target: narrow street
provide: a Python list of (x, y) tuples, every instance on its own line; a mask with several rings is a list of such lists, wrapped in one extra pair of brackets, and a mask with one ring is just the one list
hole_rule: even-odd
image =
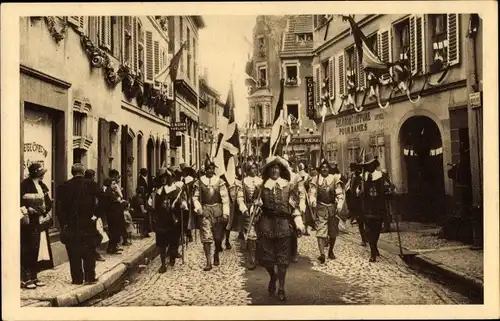
[(185, 264), (179, 264), (162, 275), (157, 273), (160, 263), (158, 257), (137, 274), (129, 285), (120, 292), (99, 302), (95, 302), (93, 306), (148, 306), (183, 305), (206, 306), (261, 305), (337, 305), (398, 304), (402, 305), (415, 304), (464, 304), (469, 303), (466, 297), (450, 291), (437, 283), (417, 274), (411, 270), (396, 256), (383, 251), (379, 263), (368, 263), (368, 249), (360, 246), (351, 236), (341, 235), (336, 244), (336, 260), (320, 266), (317, 261), (316, 239), (312, 236), (304, 237), (299, 240), (300, 253), (299, 262), (292, 265), (288, 272), (286, 292), (288, 299), (284, 304), (267, 295), (268, 276), (264, 269), (258, 268), (253, 271), (247, 271), (243, 265), (243, 257), (239, 249), (238, 242), (234, 233), (233, 238), (233, 249), (224, 251), (221, 257), (221, 265), (207, 273), (202, 271), (204, 260), (200, 244), (191, 244), (186, 251)]

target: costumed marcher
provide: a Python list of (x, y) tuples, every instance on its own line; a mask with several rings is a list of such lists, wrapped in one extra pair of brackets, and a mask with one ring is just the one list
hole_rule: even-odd
[(52, 255), (47, 230), (52, 221), (52, 201), (49, 195), (49, 190), (47, 186), (43, 181), (46, 171), (40, 163), (33, 163), (28, 167), (29, 176), (20, 183), (21, 210), (21, 287), (29, 289), (33, 289), (46, 285), (43, 281), (39, 280), (37, 276), (39, 269), (39, 261), (47, 261), (49, 266), (53, 267)]
[(365, 228), (365, 222), (363, 213), (362, 202), (360, 195), (362, 180), (362, 165), (358, 163), (350, 163), (350, 170), (351, 172), (349, 180), (346, 185), (346, 198), (347, 206), (349, 211), (350, 217), (355, 219), (357, 223), (361, 239), (361, 246), (366, 246), (367, 241), (366, 237)]
[(205, 165), (205, 175), (195, 182), (193, 197), (194, 210), (198, 214), (200, 222), (200, 237), (206, 258), (206, 265), (203, 271), (208, 271), (212, 269), (211, 252), (211, 244), (215, 242), (214, 257), (213, 262), (216, 267), (220, 264), (219, 254), (222, 250), (222, 242), (230, 211), (229, 206), (229, 197), (225, 182), (219, 177), (215, 175), (216, 164), (207, 158)]
[(187, 205), (184, 194), (181, 188), (174, 183), (173, 174), (165, 168), (160, 168), (157, 173), (158, 187), (152, 196), (151, 201), (153, 204), (155, 220), (155, 229), (156, 245), (159, 249), (161, 264), (158, 273), (165, 273), (167, 269), (166, 264), (167, 253), (169, 257), (169, 265), (174, 267), (176, 258), (178, 257), (178, 249), (182, 227), (181, 222), (181, 209), (187, 209)]
[(188, 210), (183, 211), (183, 215), (184, 231), (186, 238), (186, 242), (192, 242), (193, 238), (192, 231), (196, 228), (194, 219), (195, 215), (193, 209), (192, 197), (193, 193), (194, 184), (198, 177), (198, 174), (195, 169), (191, 166), (185, 166), (181, 172), (181, 179), (183, 184), (185, 184), (185, 191), (187, 195), (188, 203)]
[(242, 182), (242, 187), (238, 192), (238, 206), (243, 218), (243, 228), (246, 236), (247, 262), (247, 267), (250, 271), (256, 268), (256, 242), (257, 236), (255, 230), (255, 220), (251, 220), (251, 212), (255, 211), (257, 207), (255, 207), (260, 188), (262, 187), (262, 179), (257, 176), (257, 164), (253, 162), (249, 162), (247, 165), (247, 175)]
[(57, 214), (61, 229), (60, 237), (62, 242), (66, 247), (70, 268), (72, 284), (93, 284), (97, 282), (95, 269), (96, 263), (95, 249), (101, 242), (102, 236), (98, 231), (96, 225), (98, 217), (95, 215), (97, 206), (97, 199), (99, 192), (98, 185), (92, 181), (84, 177), (85, 167), (81, 164), (77, 163), (72, 166), (71, 170), (72, 178), (59, 186), (57, 192)]
[(303, 216), (303, 221), (305, 226), (306, 226), (304, 235), (309, 237), (308, 227), (314, 228), (314, 219), (313, 221), (310, 205), (308, 201), (309, 183), (311, 178), (309, 174), (305, 170), (304, 163), (300, 162), (297, 167), (298, 171), (298, 175), (300, 176), (301, 181), (299, 186), (304, 189), (304, 193), (306, 196), (305, 202), (301, 203), (301, 207), (300, 209)]
[[(304, 227), (301, 214), (299, 210), (299, 203), (305, 196), (299, 190), (296, 184), (293, 183), (288, 163), (282, 158), (278, 156), (273, 156), (267, 159), (262, 173), (263, 185), (259, 202), (262, 206), (262, 214), (258, 220), (256, 225), (257, 241), (257, 259), (260, 265), (264, 266), (271, 277), (268, 286), (268, 291), (269, 295), (274, 296), (276, 291), (276, 283), (278, 280), (278, 298), (282, 301), (286, 300), (285, 289), (285, 280), (287, 269), (292, 259), (292, 239), (296, 233), (296, 229), (304, 233)], [(274, 270), (277, 266), (277, 272)]]
[(233, 183), (231, 184), (226, 180), (230, 204), (230, 213), (224, 236), (226, 249), (230, 250), (232, 247), (230, 241), (230, 235), (232, 231), (240, 232), (240, 220), (241, 214), (238, 206), (237, 205), (237, 195), (242, 188), (241, 175), (238, 166), (236, 169), (236, 176)]
[(362, 195), (365, 225), (367, 239), (370, 246), (370, 262), (376, 262), (376, 258), (379, 254), (377, 245), (380, 235), (383, 220), (386, 210), (384, 191), (384, 184), (383, 173), (377, 169), (379, 165), (378, 159), (372, 153), (367, 153), (363, 165), (364, 169), (363, 186), (361, 190)]
[(339, 220), (337, 213), (341, 211), (344, 204), (344, 193), (339, 173), (332, 174), (333, 169), (326, 159), (323, 158), (318, 169), (319, 175), (313, 178), (310, 184), (309, 199), (311, 203), (311, 207), (316, 210), (316, 234), (320, 255), (318, 259), (321, 263), (325, 263), (325, 256), (324, 251), (327, 239), (329, 244), (328, 259), (336, 259), (335, 255), (333, 251), (336, 239), (339, 233)]

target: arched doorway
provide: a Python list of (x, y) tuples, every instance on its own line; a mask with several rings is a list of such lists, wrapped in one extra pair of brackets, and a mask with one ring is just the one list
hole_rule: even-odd
[(166, 161), (166, 144), (164, 140), (163, 140), (161, 144), (160, 151), (160, 162), (161, 166), (167, 166)]
[(148, 142), (147, 143), (147, 167), (151, 177), (155, 175), (154, 166), (154, 158), (155, 160), (154, 151), (154, 143), (152, 138), (149, 138)]
[(401, 127), (399, 135), (402, 158), (402, 162), (403, 180), (406, 181), (408, 194), (407, 195), (405, 211), (409, 218), (416, 220), (427, 221), (435, 221), (438, 216), (444, 214), (445, 195), (443, 161), (443, 153), (442, 138), (439, 129), (434, 121), (428, 117), (424, 116), (413, 116), (406, 120)]

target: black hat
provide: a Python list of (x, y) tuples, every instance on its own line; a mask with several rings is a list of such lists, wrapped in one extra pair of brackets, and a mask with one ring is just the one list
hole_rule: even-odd
[(109, 172), (109, 177), (118, 180), (116, 179), (120, 179), (121, 177), (118, 171), (118, 170), (115, 169), (111, 169)]
[(210, 158), (208, 154), (207, 153), (205, 162), (204, 166), (206, 171), (209, 167), (217, 168), (217, 167), (214, 161)]
[(198, 175), (196, 171), (193, 167), (189, 166), (187, 166), (182, 169), (182, 174), (193, 177), (194, 178), (198, 176)]
[(34, 163), (30, 165), (28, 169), (29, 173), (29, 176), (32, 178), (38, 178), (44, 175), (47, 171), (47, 170), (43, 168), (43, 166), (39, 163)]
[(317, 166), (317, 170), (320, 170), (325, 163), (331, 171), (332, 168), (332, 165), (329, 163), (327, 159), (323, 158), (322, 158), (318, 167)]
[(373, 153), (366, 153), (364, 160), (362, 160), (361, 164), (365, 166), (375, 163), (379, 164), (378, 161), (378, 157), (373, 155)]

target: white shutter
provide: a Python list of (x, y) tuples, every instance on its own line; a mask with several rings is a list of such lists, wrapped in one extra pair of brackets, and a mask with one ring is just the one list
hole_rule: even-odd
[(409, 20), (410, 36), (410, 56), (408, 57), (410, 62), (410, 68), (412, 73), (421, 74), (425, 73), (425, 43), (424, 38), (425, 34), (424, 25), (424, 15), (412, 15)]
[(320, 102), (321, 92), (321, 74), (320, 65), (316, 65), (315, 68), (314, 78), (315, 86), (315, 104), (319, 103)]
[(459, 32), (459, 14), (447, 14), (447, 37), (448, 41), (447, 60), (450, 65), (454, 65), (459, 63), (460, 59)]
[[(392, 62), (392, 37), (391, 32), (392, 28), (390, 26), (390, 28), (379, 31), (377, 35), (378, 39), (378, 44), (379, 56), (382, 61), (386, 63)], [(381, 77), (384, 79), (388, 79), (390, 76), (389, 74), (385, 74)]]
[(160, 61), (161, 57), (160, 54), (159, 41), (156, 40), (152, 43), (154, 44), (153, 48), (154, 58), (153, 56), (154, 64), (154, 74), (156, 75), (159, 73), (160, 69)]
[(99, 41), (101, 46), (109, 50), (111, 50), (111, 16), (101, 16), (100, 23)]
[(333, 56), (329, 58), (329, 76), (328, 74), (329, 82), (329, 93), (332, 100), (335, 96), (335, 60)]
[(360, 89), (365, 86), (366, 77), (363, 66), (362, 65), (362, 61), (359, 60), (357, 47), (355, 46), (354, 52), (356, 64), (356, 86), (359, 90)]
[[(169, 76), (166, 78), (167, 86), (167, 99), (172, 100), (174, 99), (174, 84), (171, 78)], [(167, 63), (168, 65), (171, 61), (173, 57), (173, 55), (172, 54), (168, 54), (167, 57)]]
[(345, 64), (344, 57), (345, 57), (344, 53), (340, 53), (338, 56), (337, 61), (338, 68), (337, 69), (338, 79), (337, 77), (338, 91), (339, 96), (344, 95), (345, 93)]
[(153, 43), (153, 35), (151, 31), (145, 31), (145, 82), (153, 82), (154, 80), (154, 64)]
[(132, 62), (133, 60), (132, 67), (133, 70), (137, 75), (139, 70), (138, 61), (139, 57), (138, 56), (138, 38), (139, 40), (138, 31), (138, 21), (137, 17), (133, 17), (132, 22)]

